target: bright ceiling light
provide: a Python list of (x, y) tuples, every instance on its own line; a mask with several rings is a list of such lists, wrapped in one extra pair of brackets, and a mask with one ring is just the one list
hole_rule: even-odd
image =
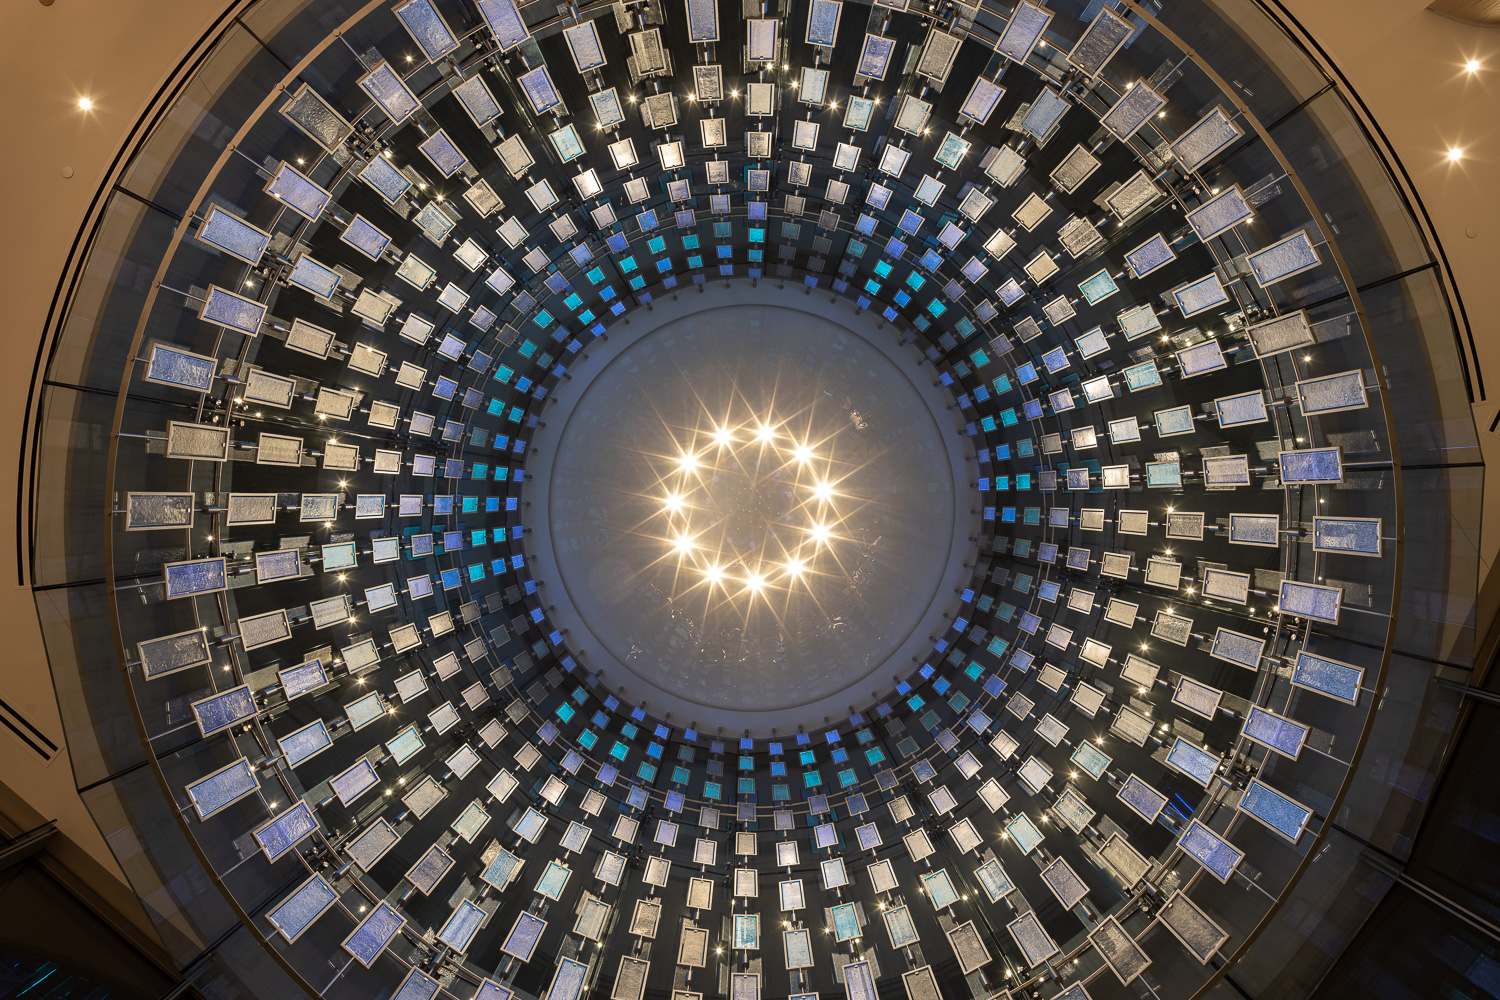
[(1465, 65), (1465, 70), (1471, 74), (1476, 73), (1480, 68), (1480, 62), (1476, 59), (1469, 59)]
[(678, 463), (681, 470), (687, 472), (695, 470), (699, 464), (698, 457), (694, 454), (685, 452), (680, 457)]
[(831, 537), (831, 531), (826, 524), (817, 524), (811, 529), (811, 533), (814, 540), (820, 543), (826, 543)]
[(814, 456), (813, 450), (807, 444), (800, 444), (793, 450), (793, 456), (799, 463), (806, 464), (811, 461)]
[(725, 447), (734, 442), (734, 437), (733, 430), (726, 424), (716, 429), (713, 435), (713, 439), (718, 446)]
[(674, 541), (673, 546), (674, 550), (680, 555), (684, 555), (690, 552), (695, 547), (695, 543), (691, 537), (684, 534), (679, 534)]
[(746, 577), (746, 588), (753, 593), (759, 593), (764, 589), (765, 583), (764, 577), (758, 573), (752, 573)]
[(708, 566), (704, 571), (705, 579), (711, 585), (717, 584), (723, 581), (724, 573), (723, 569), (716, 564)]
[(668, 493), (664, 499), (664, 507), (670, 512), (676, 513), (682, 509), (685, 503), (684, 499), (679, 494), (673, 493)]
[(77, 102), (77, 106), (82, 110), (87, 111), (91, 110), (93, 106), (92, 100), (88, 97), (80, 97)]
[(791, 558), (783, 565), (787, 575), (794, 577), (800, 577), (804, 570), (804, 565), (802, 561), (795, 558)]
[(813, 490), (813, 495), (815, 499), (826, 502), (834, 497), (834, 491), (831, 484), (825, 480), (818, 483)]
[(1447, 153), (1447, 159), (1451, 162), (1456, 162), (1462, 159), (1463, 155), (1463, 149), (1456, 147), (1451, 147)]
[(770, 443), (776, 436), (776, 431), (774, 427), (765, 423), (758, 424), (756, 435), (757, 439), (764, 443)]

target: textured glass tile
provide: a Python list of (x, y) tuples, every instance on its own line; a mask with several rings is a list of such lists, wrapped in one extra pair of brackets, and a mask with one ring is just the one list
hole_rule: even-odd
[(1258, 669), (1261, 655), (1264, 648), (1264, 640), (1222, 628), (1218, 628), (1209, 654), (1218, 659), (1252, 669)]
[(418, 145), (419, 149), (444, 177), (451, 177), (469, 161), (442, 129), (438, 129)]
[(279, 738), (278, 743), (281, 753), (285, 756), (288, 766), (295, 767), (306, 761), (332, 745), (332, 741), (322, 721), (319, 720)]
[(202, 320), (253, 336), (257, 333), (266, 313), (266, 306), (259, 302), (236, 294), (216, 286), (210, 286), (207, 296), (197, 314)]
[(407, 0), (392, 8), (395, 14), (420, 48), (428, 61), (435, 62), (448, 53), (458, 48), (458, 43), (446, 23), (433, 6), (430, 0)]
[(1248, 255), (1247, 260), (1261, 286), (1268, 286), (1314, 267), (1322, 262), (1305, 229), (1264, 249)]
[(1136, 29), (1131, 22), (1113, 11), (1106, 7), (1100, 9), (1095, 17), (1068, 55), (1068, 61), (1078, 68), (1087, 76), (1096, 76)]
[(1005, 88), (982, 76), (977, 76), (959, 110), (959, 115), (981, 126), (986, 123), (1005, 93)]
[(1071, 105), (1068, 101), (1057, 92), (1044, 86), (1030, 106), (1021, 124), (1022, 129), (1039, 139), (1045, 139), (1058, 124), (1061, 118)]
[(128, 493), (126, 499), (126, 530), (144, 530), (158, 528), (190, 527), (195, 513), (193, 493)]
[(279, 110), (282, 115), (326, 149), (331, 151), (339, 147), (352, 131), (352, 126), (307, 84), (303, 83)]
[(536, 883), (535, 890), (538, 894), (554, 900), (560, 899), (563, 890), (571, 874), (571, 869), (557, 860), (551, 860)]
[(1343, 482), (1340, 448), (1333, 447), (1296, 451), (1283, 451), (1279, 453), (1282, 482), (1288, 484), (1321, 483)]
[(267, 859), (273, 862), (318, 829), (318, 824), (306, 802), (300, 801), (254, 832), (254, 838)]
[(1122, 220), (1127, 219), (1160, 197), (1162, 193), (1144, 171), (1139, 171), (1117, 188), (1105, 198), (1105, 204)]
[(487, 25), (496, 38), (502, 52), (508, 51), (529, 37), (529, 32), (514, 0), (474, 0)]
[(1187, 212), (1186, 218), (1201, 240), (1206, 242), (1250, 217), (1252, 211), (1238, 186), (1232, 186), (1201, 205)]
[(1101, 858), (1116, 872), (1128, 887), (1133, 886), (1149, 873), (1151, 866), (1127, 841), (1122, 834), (1116, 833), (1107, 838), (1099, 853)]
[(1149, 822), (1154, 822), (1167, 802), (1167, 797), (1135, 775), (1131, 775), (1118, 792), (1118, 798), (1128, 807)]
[(163, 564), (163, 573), (166, 584), (166, 595), (168, 599), (219, 591), (227, 588), (227, 579), (225, 558), (216, 558)]
[(421, 893), (428, 894), (439, 884), (444, 877), (455, 865), (455, 859), (440, 847), (433, 844), (406, 873), (405, 877)]
[(1050, 768), (1036, 757), (1029, 757), (1017, 771), (1017, 777), (1030, 789), (1033, 794), (1039, 794), (1050, 780), (1052, 776)]
[(1154, 416), (1158, 435), (1163, 437), (1180, 434), (1191, 433), (1194, 429), (1194, 421), (1191, 406), (1182, 406), (1169, 409), (1156, 411)]
[(462, 953), (466, 951), (473, 938), (488, 915), (471, 901), (461, 901), (436, 935), (437, 940), (452, 947), (456, 952)]
[(1257, 390), (1232, 396), (1220, 398), (1214, 401), (1220, 427), (1227, 427), (1262, 422), (1267, 419), (1263, 390)]
[(1043, 835), (1023, 812), (1004, 826), (1005, 830), (1023, 854), (1028, 854), (1042, 842)]
[(368, 760), (362, 759), (345, 771), (330, 780), (330, 786), (343, 804), (347, 806), (374, 787), (379, 780)]
[(1053, 16), (1051, 12), (1026, 0), (1020, 1), (995, 46), (996, 51), (1018, 62), (1025, 61), (1050, 22)]
[(268, 913), (266, 920), (289, 942), (294, 941), (320, 916), (337, 902), (338, 895), (321, 875), (314, 875)]
[(1118, 291), (1118, 287), (1110, 276), (1107, 270), (1102, 270), (1079, 283), (1079, 290), (1089, 304), (1094, 305)]
[(216, 694), (192, 704), (193, 714), (203, 736), (207, 736), (254, 717), (256, 713), (256, 705), (247, 685), (242, 685)]
[(341, 239), (371, 259), (378, 259), (391, 242), (391, 238), (375, 227), (362, 217), (357, 215), (341, 235)]
[(240, 618), (236, 624), (242, 643), (246, 649), (254, 649), (290, 638), (291, 632), (285, 609), (253, 616)]
[(250, 264), (258, 264), (270, 240), (270, 234), (229, 213), (218, 206), (213, 206), (196, 233), (198, 238)]
[(1189, 171), (1195, 170), (1240, 137), (1243, 133), (1239, 126), (1232, 121), (1220, 107), (1215, 107), (1186, 132), (1171, 144), (1172, 151), (1183, 168)]
[(1305, 311), (1297, 311), (1247, 328), (1246, 333), (1257, 356), (1263, 358), (1279, 352), (1311, 345), (1314, 340)]
[(607, 64), (607, 58), (602, 48), (596, 25), (592, 20), (565, 28), (563, 32), (571, 56), (578, 71), (583, 74), (599, 68)]
[(1162, 385), (1162, 380), (1154, 361), (1147, 361), (1124, 369), (1121, 373), (1127, 387), (1131, 391), (1137, 391)]
[(1338, 374), (1297, 382), (1296, 387), (1301, 410), (1305, 414), (1316, 414), (1363, 408), (1368, 405), (1362, 371), (1355, 370)]
[(587, 978), (589, 966), (570, 958), (561, 958), (558, 963), (546, 995), (549, 1000), (579, 1000)]
[(1194, 819), (1184, 831), (1178, 845), (1186, 855), (1203, 865), (1221, 882), (1229, 882), (1230, 876), (1246, 854)]
[(402, 122), (420, 107), (420, 103), (394, 69), (383, 60), (357, 81), (362, 90), (395, 122)]
[(1069, 152), (1052, 172), (1050, 178), (1053, 184), (1064, 193), (1072, 193), (1100, 167), (1100, 162), (1086, 147), (1079, 145)]
[(1057, 859), (1043, 869), (1040, 874), (1043, 881), (1065, 909), (1073, 909), (1088, 893), (1088, 888), (1063, 859)]
[(1138, 83), (1126, 91), (1115, 104), (1101, 118), (1101, 124), (1121, 140), (1127, 140), (1149, 121), (1165, 103), (1165, 99), (1149, 87)]
[[(479, 73), (474, 73), (463, 82), (453, 87), (452, 91), (466, 112), (477, 126), (482, 126), (496, 118), (502, 113), (502, 109)], [(479, 212), (485, 215), (499, 207), (499, 201), (487, 184), (483, 187), (490, 193), (484, 201), (494, 200), (492, 207), (482, 207), (479, 200), (472, 196), (473, 188), (467, 196)]]
[(935, 872), (924, 874), (920, 877), (923, 886), (934, 908), (940, 910), (948, 907), (959, 901), (960, 897), (945, 869), (941, 869)]
[(389, 902), (381, 902), (372, 910), (343, 943), (343, 948), (365, 967), (369, 968), (391, 940), (399, 931), (406, 921)]
[(229, 765), (198, 781), (185, 786), (185, 791), (200, 820), (206, 819), (257, 790), (258, 782), (247, 759), (241, 758)]
[(1380, 556), (1383, 552), (1383, 537), (1382, 520), (1378, 518), (1342, 518), (1314, 517), (1312, 540), (1315, 550), (1323, 552), (1337, 552), (1369, 556)]
[(1146, 464), (1146, 486), (1154, 488), (1173, 488), (1181, 486), (1181, 477), (1180, 464), (1176, 462), (1154, 462)]
[(1350, 664), (1302, 651), (1298, 654), (1290, 680), (1294, 685), (1325, 694), (1350, 704), (1357, 704), (1364, 671)]
[(1101, 777), (1112, 759), (1104, 754), (1092, 744), (1082, 743), (1070, 759), (1092, 777), (1096, 779)]
[(274, 523), (278, 512), (277, 494), (231, 494), (227, 505), (226, 523), (232, 525), (265, 524)]
[(1167, 763), (1195, 780), (1200, 784), (1206, 786), (1213, 777), (1219, 759), (1178, 736), (1166, 757)]
[(1292, 759), (1298, 758), (1309, 732), (1308, 728), (1258, 706), (1252, 706), (1247, 715), (1242, 730), (1242, 735)]
[(1158, 920), (1205, 966), (1228, 939), (1228, 935), (1203, 912), (1189, 897), (1179, 890), (1168, 899), (1158, 914)]
[(1161, 329), (1159, 319), (1149, 304), (1144, 304), (1118, 313), (1117, 320), (1127, 340), (1133, 340)]
[(1060, 244), (1074, 257), (1079, 257), (1103, 241), (1103, 237), (1090, 221), (1081, 218), (1071, 220), (1062, 227), (1059, 234)]
[(931, 965), (924, 966), (902, 974), (901, 978), (903, 987), (907, 1000), (943, 1000), (943, 995), (933, 974)]
[(1251, 779), (1239, 804), (1240, 809), (1295, 844), (1312, 817), (1312, 811), (1300, 803), (1278, 792), (1258, 779)]
[(265, 187), (266, 191), (309, 220), (316, 220), (332, 199), (332, 195), (289, 164), (281, 162)]
[(145, 641), (137, 644), (137, 651), (141, 661), (143, 675), (147, 680), (212, 662), (205, 631), (198, 629)]
[(1145, 740), (1150, 737), (1153, 730), (1151, 719), (1127, 708), (1123, 708), (1117, 712), (1110, 726), (1111, 730), (1126, 739), (1139, 746), (1144, 744)]
[(649, 964), (646, 960), (635, 958), (627, 955), (621, 957), (610, 995), (610, 1000), (639, 1000), (644, 993)]
[(519, 872), (523, 864), (522, 860), (507, 850), (502, 849), (487, 865), (480, 876), (484, 881), (500, 889), (505, 889)]
[(869, 961), (866, 960), (842, 966), (842, 972), (847, 1000), (880, 1000)]
[(340, 279), (338, 272), (318, 262), (308, 255), (302, 254), (287, 276), (288, 283), (325, 299), (330, 298), (337, 289)]
[(399, 836), (387, 821), (381, 818), (347, 845), (345, 849), (350, 858), (367, 872), (399, 841)]
[(1212, 719), (1216, 716), (1223, 693), (1220, 690), (1183, 676), (1179, 680), (1172, 697), (1173, 703), (1181, 706), (1199, 715)]
[(260, 434), (256, 452), (256, 464), (265, 464), (291, 466), (300, 466), (303, 455), (303, 439), (298, 437), (290, 437), (282, 435)]
[(217, 359), (156, 343), (152, 348), (149, 362), (143, 377), (146, 381), (177, 386), (201, 392), (210, 391), (217, 366)]
[(440, 988), (439, 981), (427, 975), (420, 970), (413, 967), (397, 989), (392, 1000), (432, 1000)]
[(1176, 255), (1162, 235), (1158, 233), (1126, 254), (1125, 259), (1133, 274), (1138, 278), (1149, 274), (1175, 259)]
[(1268, 546), (1276, 546), (1280, 543), (1279, 516), (1273, 515), (1230, 514), (1229, 541), (1235, 543)]
[(1089, 939), (1105, 962), (1124, 984), (1129, 984), (1151, 963), (1146, 954), (1120, 925), (1114, 916), (1107, 916), (1092, 931)]
[(950, 169), (958, 169), (962, 160), (967, 154), (972, 144), (951, 132), (947, 132), (934, 155), (934, 161)]
[[(420, 210), (411, 220), (416, 223), (426, 237), (440, 246), (452, 231), (456, 223), (439, 206), (437, 202), (431, 202)], [(379, 322), (385, 322), (383, 316)]]
[[(730, 979), (729, 1000), (760, 1000), (760, 977), (758, 973), (732, 973)], [(613, 996), (610, 1000), (617, 1000)]]
[(1034, 912), (1027, 911), (1006, 926), (1008, 931), (1022, 952), (1029, 967), (1041, 964), (1044, 960), (1057, 953), (1059, 949), (1042, 927)]
[(1206, 486), (1212, 488), (1225, 488), (1250, 484), (1250, 477), (1247, 456), (1222, 456), (1205, 458), (1203, 462), (1203, 470)]
[(1340, 616), (1342, 592), (1340, 588), (1307, 584), (1284, 580), (1281, 585), (1278, 605), (1282, 613), (1305, 617), (1336, 624)]
[(1215, 274), (1211, 273), (1172, 291), (1172, 297), (1184, 317), (1192, 316), (1228, 302), (1228, 295)]
[(1083, 797), (1070, 787), (1065, 790), (1054, 806), (1054, 811), (1074, 832), (1082, 832), (1096, 814)]
[(997, 902), (1006, 895), (1014, 890), (1014, 886), (997, 861), (991, 860), (980, 866), (975, 872), (975, 879), (991, 902)]

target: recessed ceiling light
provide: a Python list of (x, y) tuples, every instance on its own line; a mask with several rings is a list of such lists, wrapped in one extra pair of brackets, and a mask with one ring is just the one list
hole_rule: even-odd
[(1466, 71), (1471, 74), (1476, 73), (1480, 68), (1480, 62), (1476, 59), (1469, 59), (1465, 66)]
[(1463, 149), (1456, 147), (1451, 147), (1447, 153), (1447, 160), (1455, 162), (1461, 160), (1463, 156)]
[(77, 106), (82, 110), (87, 111), (92, 109), (93, 105), (92, 100), (88, 97), (80, 97), (77, 102)]

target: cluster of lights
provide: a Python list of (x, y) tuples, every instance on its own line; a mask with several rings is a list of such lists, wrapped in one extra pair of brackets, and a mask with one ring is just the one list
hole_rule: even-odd
[[(691, 435), (688, 443), (670, 460), (671, 470), (660, 479), (659, 514), (668, 528), (662, 540), (686, 584), (723, 595), (761, 595), (774, 588), (785, 590), (813, 575), (816, 557), (832, 550), (842, 518), (836, 502), (845, 496), (833, 474), (831, 460), (819, 450), (819, 442), (796, 436), (782, 423), (756, 419), (743, 424), (719, 423)], [(719, 509), (708, 494), (715, 478), (725, 475), (743, 475), (754, 481), (772, 480), (790, 494), (791, 516), (777, 519), (778, 531), (769, 531), (760, 553), (732, 552), (727, 524), (735, 512)]]

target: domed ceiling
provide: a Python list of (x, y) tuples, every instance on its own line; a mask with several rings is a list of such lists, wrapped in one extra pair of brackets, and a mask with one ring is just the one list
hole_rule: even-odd
[[(281, 89), (222, 145), (134, 321), (105, 489), (118, 510), (103, 546), (133, 711), (192, 847), (245, 924), (302, 989), (332, 996), (475, 1000), (812, 997), (1185, 996), (1212, 981), (1299, 876), (1350, 775), (1389, 650), (1399, 498), (1389, 390), (1339, 248), (1262, 118), (1298, 101), (1266, 72), (1257, 115), (1136, 5), (669, 1), (587, 6), (410, 0), (355, 10), (313, 2), (293, 22), (319, 39), (304, 59), (271, 68)], [(1188, 20), (1230, 34), (1207, 6)]]

